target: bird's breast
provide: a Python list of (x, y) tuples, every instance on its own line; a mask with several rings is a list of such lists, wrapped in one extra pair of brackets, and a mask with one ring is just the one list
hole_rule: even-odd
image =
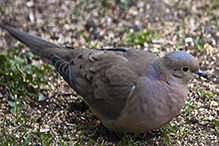
[[(130, 96), (127, 100), (126, 105), (122, 112), (120, 117), (113, 121), (108, 121), (104, 124), (103, 120), (103, 124), (107, 127), (111, 129), (114, 127), (116, 127), (124, 132), (136, 132), (143, 133), (155, 129), (159, 128), (166, 124), (170, 121), (178, 114), (185, 103), (185, 100), (187, 95), (187, 91), (180, 86), (172, 84), (172, 81), (168, 84), (160, 82), (152, 82), (149, 78), (145, 77), (140, 77), (137, 82), (136, 86), (132, 88), (132, 92), (130, 92)], [(180, 91), (184, 90), (186, 91), (185, 93)]]

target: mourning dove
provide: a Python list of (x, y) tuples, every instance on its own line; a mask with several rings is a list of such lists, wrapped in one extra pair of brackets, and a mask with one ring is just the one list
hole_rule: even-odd
[(7, 26), (0, 25), (4, 29), (8, 31), (11, 35), (28, 46), (34, 54), (38, 55), (45, 58), (48, 58), (67, 83), (80, 95), (89, 106), (94, 115), (100, 118), (104, 126), (112, 130), (119, 130), (121, 133), (126, 132), (135, 133), (133, 132), (144, 133), (161, 127), (169, 122), (178, 114), (185, 103), (188, 92), (187, 86), (194, 73), (206, 78), (208, 77), (199, 70), (199, 63), (193, 56), (187, 53), (179, 51), (173, 51), (160, 58), (154, 54), (141, 50), (125, 48), (103, 49), (96, 50), (82, 49), (67, 49), (56, 44), (47, 41), (35, 36), (28, 34)]

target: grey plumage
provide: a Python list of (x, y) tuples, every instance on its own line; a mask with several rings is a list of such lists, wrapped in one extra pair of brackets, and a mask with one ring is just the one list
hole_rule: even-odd
[(8, 31), (11, 35), (28, 46), (33, 53), (42, 57), (48, 58), (65, 80), (77, 93), (81, 95), (90, 108), (93, 113), (102, 120), (103, 124), (108, 128), (114, 130), (118, 130), (121, 132), (136, 132), (143, 133), (155, 129), (160, 128), (171, 120), (179, 113), (180, 109), (184, 106), (188, 91), (187, 89), (187, 85), (190, 79), (192, 79), (194, 73), (207, 78), (207, 76), (199, 70), (199, 63), (193, 56), (187, 53), (177, 51), (171, 52), (160, 58), (151, 53), (135, 49), (123, 48), (92, 50), (86, 49), (67, 49), (56, 44), (47, 41), (40, 38), (17, 30), (7, 26), (0, 25), (4, 29)]

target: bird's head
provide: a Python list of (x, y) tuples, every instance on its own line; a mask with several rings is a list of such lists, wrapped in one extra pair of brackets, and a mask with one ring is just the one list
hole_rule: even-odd
[(194, 73), (205, 78), (207, 78), (207, 75), (200, 71), (199, 68), (199, 63), (197, 59), (191, 55), (185, 52), (179, 51), (174, 51), (167, 54), (163, 57), (161, 59), (164, 64), (165, 68), (169, 71), (168, 72), (172, 78), (177, 78), (181, 80), (183, 80), (183, 82), (188, 83), (189, 80), (192, 79)]

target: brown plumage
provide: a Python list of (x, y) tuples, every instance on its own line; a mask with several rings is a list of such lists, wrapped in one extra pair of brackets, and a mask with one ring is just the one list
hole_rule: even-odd
[(121, 132), (137, 132), (142, 133), (162, 127), (176, 116), (184, 105), (188, 91), (186, 86), (195, 73), (206, 78), (208, 77), (199, 70), (199, 63), (193, 56), (184, 52), (175, 51), (171, 52), (160, 58), (151, 53), (135, 49), (121, 48), (96, 50), (82, 49), (67, 49), (56, 44), (47, 41), (40, 38), (17, 30), (7, 26), (0, 25), (4, 29), (8, 31), (11, 35), (28, 46), (33, 53), (42, 57), (48, 58), (65, 80), (77, 93), (81, 95), (90, 108), (93, 113), (101, 119), (103, 124), (108, 128), (114, 130), (118, 130)]

